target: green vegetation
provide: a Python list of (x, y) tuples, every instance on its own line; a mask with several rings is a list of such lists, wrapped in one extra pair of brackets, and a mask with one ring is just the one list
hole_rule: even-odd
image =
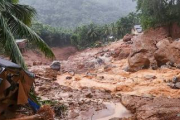
[(109, 24), (118, 20), (119, 18), (124, 17), (130, 13), (130, 12), (134, 12), (136, 8), (136, 2), (132, 2), (132, 0), (20, 0), (21, 3), (26, 4), (32, 6), (36, 9), (38, 13), (37, 20), (45, 24), (52, 25), (50, 26), (57, 27), (69, 28), (71, 29), (76, 27), (93, 23), (100, 25), (107, 24)]
[(179, 23), (180, 21), (180, 0), (137, 0), (138, 5), (137, 8), (140, 13), (141, 17), (141, 22), (144, 28), (146, 29), (151, 27), (155, 27), (165, 25), (171, 25), (171, 24), (176, 22)]
[(59, 47), (66, 46), (71, 44), (71, 38), (70, 40), (72, 32), (71, 30), (66, 30), (62, 28), (55, 28), (48, 25), (44, 25), (44, 24), (37, 22), (35, 22), (33, 23), (31, 28), (35, 31), (36, 31), (36, 32), (49, 46), (54, 47)]
[(122, 38), (125, 34), (130, 33), (132, 28), (134, 24), (138, 24), (139, 23), (139, 19), (137, 14), (133, 13), (130, 13), (128, 16), (124, 17), (123, 17), (116, 22), (114, 23), (102, 25), (99, 25), (92, 23), (88, 25), (83, 25), (78, 27), (74, 30), (66, 30), (62, 28), (54, 28), (50, 26), (35, 22), (32, 26), (32, 29), (36, 31), (41, 38), (49, 45), (53, 47), (58, 47), (70, 45), (75, 45), (77, 48), (82, 49), (89, 47), (92, 47), (101, 46), (101, 44), (107, 43), (114, 40)]
[(15, 41), (15, 37), (23, 38), (27, 38), (29, 41), (30, 42), (37, 46), (47, 57), (53, 58), (55, 56), (54, 55), (50, 49), (44, 41), (33, 31), (28, 27), (31, 23), (31, 21), (33, 17), (36, 13), (35, 9), (29, 6), (23, 5), (18, 4), (18, 0), (0, 0), (0, 6), (1, 4), (0, 11), (0, 32), (1, 30), (0, 37), (0, 43), (7, 55), (9, 55), (11, 60), (16, 63), (20, 64), (21, 66), (25, 68), (25, 64), (23, 58), (19, 49)]

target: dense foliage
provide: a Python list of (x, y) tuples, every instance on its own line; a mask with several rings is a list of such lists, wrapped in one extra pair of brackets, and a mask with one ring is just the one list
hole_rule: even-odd
[(180, 22), (180, 0), (137, 0), (138, 5), (137, 8), (141, 15), (141, 22), (144, 28), (146, 29), (150, 27), (154, 27), (164, 25), (170, 25), (172, 23), (176, 22)]
[(4, 50), (8, 56), (9, 55), (11, 60), (19, 64), (23, 67), (25, 68), (25, 64), (23, 58), (19, 49), (15, 41), (15, 37), (24, 38), (24, 37), (28, 39), (29, 41), (30, 42), (37, 46), (47, 57), (54, 57), (54, 55), (50, 49), (44, 41), (33, 31), (29, 28), (29, 26), (33, 17), (36, 13), (35, 9), (29, 6), (25, 5), (18, 4), (18, 0), (0, 0), (0, 32), (0, 46), (4, 46), (0, 49), (4, 49)]
[(47, 25), (37, 22), (35, 22), (33, 23), (31, 28), (35, 31), (36, 31), (36, 32), (49, 46), (54, 47), (60, 47), (64, 46), (71, 45), (71, 37), (72, 31), (70, 30), (66, 30), (62, 28), (57, 28)]
[(37, 22), (33, 24), (32, 29), (36, 31), (47, 44), (53, 47), (55, 47), (60, 46), (58, 47), (69, 45), (74, 45), (78, 47), (79, 49), (83, 49), (89, 47), (93, 47), (98, 46), (101, 44), (107, 43), (114, 40), (122, 38), (125, 34), (130, 33), (133, 26), (134, 25), (139, 23), (138, 15), (137, 15), (134, 13), (130, 13), (128, 16), (124, 17), (123, 17), (116, 22), (109, 24), (102, 25), (98, 25), (93, 23), (87, 25), (83, 25), (78, 27), (74, 30), (66, 30), (62, 28), (54, 28), (48, 25), (46, 25), (38, 23)]
[(110, 41), (114, 41), (114, 40), (122, 38), (125, 34), (130, 33), (132, 28), (134, 25), (139, 23), (139, 20), (138, 15), (137, 15), (134, 13), (130, 13), (129, 15), (120, 19), (116, 22), (108, 25), (99, 26), (95, 24), (84, 25), (84, 26), (79, 27), (78, 26), (74, 32), (73, 36), (71, 38), (71, 43), (81, 48), (81, 47), (84, 48), (92, 46), (94, 46), (98, 45), (99, 41), (101, 43), (106, 43)]
[(36, 9), (38, 13), (38, 19), (36, 19), (44, 24), (48, 24), (55, 27), (72, 28), (92, 23), (92, 22), (96, 24), (108, 24), (114, 22), (118, 19), (127, 15), (131, 12), (135, 11), (136, 3), (137, 2), (132, 2), (132, 0), (19, 0), (24, 4), (28, 4), (36, 8)]

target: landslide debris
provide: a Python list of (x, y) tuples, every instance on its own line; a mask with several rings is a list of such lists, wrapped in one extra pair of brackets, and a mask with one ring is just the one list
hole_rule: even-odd
[(155, 29), (151, 29), (133, 38), (133, 44), (131, 48), (131, 52), (129, 57), (128, 60), (129, 71), (130, 71), (134, 72), (146, 68), (144, 69), (149, 68), (156, 69), (169, 62), (173, 65), (177, 67), (179, 67), (180, 59), (180, 42), (178, 38), (180, 36), (178, 36), (180, 29), (180, 28), (177, 27), (177, 25), (173, 25), (176, 26), (177, 31), (169, 31), (168, 27), (160, 27)]
[(134, 113), (134, 117), (133, 120), (179, 120), (180, 118), (180, 104), (179, 106), (180, 99), (169, 98), (163, 97), (146, 97), (138, 96), (122, 95), (121, 97), (121, 101), (123, 105), (133, 113)]
[[(59, 104), (65, 104), (68, 110), (64, 113), (60, 115), (55, 112), (57, 119), (79, 120), (84, 119), (94, 119), (107, 120), (104, 118), (115, 120), (169, 120), (173, 119), (174, 120), (179, 119), (179, 97), (180, 91), (178, 87), (179, 81), (180, 69), (178, 69), (178, 64), (180, 59), (179, 50), (179, 40), (172, 36), (171, 39), (169, 33), (166, 27), (161, 27), (156, 29), (152, 29), (143, 33), (133, 37), (127, 41), (118, 41), (103, 47), (97, 48), (90, 48), (83, 51), (76, 52), (74, 55), (70, 56), (67, 60), (61, 61), (61, 70), (56, 72), (50, 69), (50, 66), (44, 65), (32, 66), (30, 71), (33, 71), (40, 76), (36, 81), (36, 89), (37, 95), (41, 97), (44, 100), (51, 100), (53, 101), (58, 100)], [(123, 111), (125, 109), (125, 113), (118, 113), (123, 116), (116, 116), (116, 111)], [(118, 105), (122, 103), (128, 110), (122, 107), (118, 108)], [(133, 115), (125, 114), (130, 111)], [(172, 86), (168, 85), (172, 83)], [(124, 117), (130, 117), (128, 118), (122, 118)]]

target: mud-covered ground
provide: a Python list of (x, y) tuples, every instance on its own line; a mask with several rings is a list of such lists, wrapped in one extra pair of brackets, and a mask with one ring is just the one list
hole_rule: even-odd
[(62, 65), (61, 71), (57, 72), (50, 70), (49, 66), (45, 65), (39, 65), (31, 67), (30, 70), (46, 79), (36, 79), (36, 92), (43, 100), (47, 100), (58, 101), (59, 104), (64, 104), (67, 109), (65, 113), (59, 114), (60, 111), (55, 110), (56, 115), (56, 119), (79, 120), (105, 120), (114, 119), (114, 120), (126, 117), (130, 117), (129, 120), (174, 120), (179, 119), (180, 107), (179, 108), (180, 99), (180, 89), (173, 89), (167, 85), (172, 82), (173, 79), (179, 77), (180, 70), (174, 67), (166, 65), (156, 70), (147, 69), (132, 73), (126, 71), (128, 59), (120, 59), (114, 58), (114, 54), (119, 47), (130, 46), (130, 45), (124, 43), (120, 41), (111, 44), (105, 47), (90, 49), (77, 53), (71, 56), (65, 61), (61, 61)]

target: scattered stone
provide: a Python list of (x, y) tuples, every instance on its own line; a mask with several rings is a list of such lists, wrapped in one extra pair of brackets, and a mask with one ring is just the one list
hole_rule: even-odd
[(174, 83), (180, 82), (180, 78), (176, 76), (172, 79), (173, 84)]
[(50, 66), (51, 69), (55, 70), (60, 71), (61, 65), (60, 61), (53, 61), (51, 65)]
[(69, 76), (68, 77), (67, 75), (66, 80), (71, 80), (73, 78)]
[(100, 66), (101, 65), (105, 64), (103, 60), (101, 58), (97, 57), (96, 58), (97, 62)]
[(42, 65), (42, 62), (40, 61), (34, 61), (33, 64), (33, 66)]
[(143, 77), (148, 80), (156, 79), (157, 77), (153, 75), (147, 75)]
[(112, 65), (107, 65), (104, 67), (104, 71), (107, 72), (111, 70), (112, 70), (113, 65), (112, 67)]
[(121, 91), (121, 92), (125, 91), (128, 92), (126, 91), (130, 92), (134, 90), (129, 86), (127, 85), (117, 85), (116, 90), (117, 91)]
[(180, 89), (180, 82), (177, 82), (175, 85), (176, 88), (179, 89)]
[(76, 81), (80, 81), (82, 79), (79, 77), (75, 77), (74, 81), (75, 80)]
[(85, 96), (87, 97), (85, 98), (92, 98), (93, 97), (92, 92), (88, 92)]
[(73, 71), (68, 71), (68, 74), (72, 76), (76, 75), (75, 74), (75, 72)]
[(87, 72), (85, 77), (92, 79), (92, 78), (97, 77), (97, 74), (95, 74)]
[(81, 64), (77, 66), (78, 69), (82, 69), (86, 66), (83, 64)]
[(69, 115), (69, 119), (73, 119), (79, 116), (79, 113), (76, 111), (71, 110)]
[(104, 76), (98, 76), (99, 81), (100, 80), (103, 80), (104, 78)]

